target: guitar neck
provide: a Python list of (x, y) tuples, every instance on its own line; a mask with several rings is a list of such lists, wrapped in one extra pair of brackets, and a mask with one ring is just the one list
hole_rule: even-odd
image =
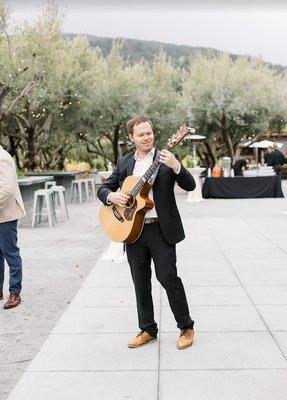
[[(159, 152), (152, 164), (138, 182), (131, 191), (131, 195), (135, 198), (140, 192), (153, 174), (159, 166), (160, 164), (160, 152)], [(190, 128), (184, 125), (180, 127), (180, 128), (168, 141), (167, 145), (164, 150), (170, 150), (177, 146), (180, 142), (188, 133), (196, 131), (192, 128)]]
[(160, 156), (160, 152), (159, 152), (152, 164), (138, 182), (134, 187), (131, 192), (131, 193), (134, 197), (143, 189), (144, 185), (145, 185), (156, 170), (160, 164), (160, 160), (159, 162)]

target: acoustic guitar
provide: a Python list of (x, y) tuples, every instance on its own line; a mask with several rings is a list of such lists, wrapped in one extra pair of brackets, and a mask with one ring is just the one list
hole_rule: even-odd
[[(153, 201), (147, 196), (152, 186), (149, 182), (149, 180), (161, 164), (159, 160), (160, 156), (160, 151), (152, 164), (141, 178), (133, 176), (126, 177), (121, 188), (121, 192), (129, 195), (129, 199), (125, 206), (120, 206), (115, 204), (107, 205), (101, 205), (99, 212), (99, 221), (102, 227), (111, 240), (116, 242), (133, 243), (140, 235), (142, 231), (146, 212), (154, 206)], [(180, 143), (183, 138), (188, 134), (195, 130), (186, 126), (181, 126), (179, 130), (169, 139), (165, 149), (170, 150)]]

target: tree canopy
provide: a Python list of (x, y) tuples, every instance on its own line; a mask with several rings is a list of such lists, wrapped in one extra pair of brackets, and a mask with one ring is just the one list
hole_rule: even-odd
[[(66, 158), (71, 158), (107, 168), (108, 163), (116, 164), (118, 157), (131, 148), (125, 122), (136, 115), (147, 115), (153, 122), (158, 147), (163, 147), (169, 137), (181, 124), (190, 124), (207, 137), (206, 143), (199, 147), (198, 152), (201, 162), (207, 165), (214, 164), (217, 158), (228, 154), (235, 160), (239, 155), (243, 144), (247, 139), (266, 135), (273, 129), (280, 131), (286, 127), (287, 93), (287, 79), (284, 73), (271, 68), (261, 61), (243, 57), (235, 58), (227, 53), (199, 55), (188, 64), (174, 61), (161, 49), (152, 61), (142, 59), (130, 61), (123, 53), (124, 41), (115, 41), (107, 54), (92, 46), (84, 35), (67, 38), (62, 31), (62, 18), (56, 5), (51, 3), (35, 23), (12, 27), (10, 21), (11, 8), (0, 2), (0, 141), (16, 159), (19, 170), (62, 169)], [(182, 146), (179, 151), (183, 157), (190, 152), (189, 146)]]

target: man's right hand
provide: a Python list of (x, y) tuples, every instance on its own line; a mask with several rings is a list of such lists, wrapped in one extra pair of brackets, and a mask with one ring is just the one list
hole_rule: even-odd
[(129, 196), (126, 194), (119, 192), (110, 192), (108, 196), (107, 197), (108, 202), (110, 202), (116, 204), (120, 206), (124, 206), (127, 202), (129, 200)]

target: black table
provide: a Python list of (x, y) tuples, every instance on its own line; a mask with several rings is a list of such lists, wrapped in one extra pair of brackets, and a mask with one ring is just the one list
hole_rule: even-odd
[(276, 176), (256, 177), (245, 177), (240, 176), (238, 177), (218, 178), (206, 177), (202, 189), (203, 198), (265, 198), (284, 197), (281, 186), (281, 177), (277, 175)]

